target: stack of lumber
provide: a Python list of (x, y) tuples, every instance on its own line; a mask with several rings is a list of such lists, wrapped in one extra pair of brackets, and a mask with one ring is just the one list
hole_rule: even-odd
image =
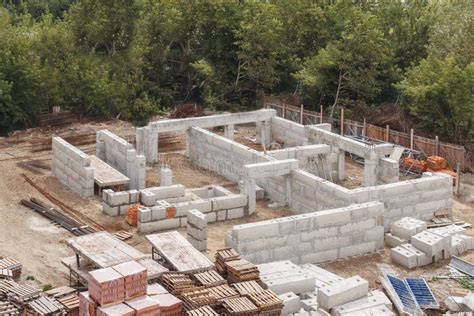
[(186, 313), (187, 316), (216, 316), (220, 315), (209, 306), (204, 306), (197, 309), (191, 310)]
[(181, 273), (164, 273), (161, 278), (162, 283), (167, 289), (171, 293), (175, 295), (179, 295), (183, 290), (191, 289), (196, 287), (195, 283), (188, 275)]
[(65, 308), (55, 299), (51, 297), (43, 296), (28, 303), (28, 310), (32, 312), (33, 315), (66, 315)]
[(13, 278), (16, 279), (20, 277), (22, 269), (22, 264), (15, 259), (13, 258), (2, 258), (4, 259), (0, 259), (0, 269), (10, 270)]
[(18, 308), (11, 303), (7, 301), (0, 301), (0, 315), (5, 316), (15, 316), (20, 315)]
[(120, 240), (123, 241), (127, 240), (133, 237), (133, 233), (123, 230), (121, 230), (114, 233), (112, 234)]
[(248, 281), (246, 282), (236, 283), (232, 284), (232, 285), (242, 297), (252, 293), (262, 292), (265, 290), (255, 281)]
[(223, 248), (217, 250), (215, 256), (215, 265), (217, 270), (222, 276), (226, 277), (227, 273), (225, 262), (229, 261), (238, 260), (242, 258), (240, 256), (234, 249), (230, 248)]
[(258, 315), (259, 309), (246, 297), (239, 297), (237, 298), (232, 298), (226, 299), (223, 301), (224, 315)]
[(182, 292), (180, 297), (182, 300), (186, 308), (189, 310), (195, 309), (203, 306), (210, 305), (215, 305), (217, 301), (215, 297), (211, 295), (208, 289), (202, 288), (196, 288), (192, 289), (189, 289)]
[(3, 293), (3, 296), (7, 296), (11, 301), (19, 303), (24, 303), (32, 300), (40, 296), (40, 290), (28, 285), (24, 284), (19, 284), (12, 280), (0, 280), (0, 293)]
[(281, 315), (281, 312), (283, 308), (283, 302), (273, 291), (269, 290), (265, 290), (261, 292), (248, 293), (247, 297), (259, 308), (259, 315), (272, 315), (277, 316)]
[(254, 280), (259, 280), (259, 272), (257, 266), (244, 259), (238, 259), (240, 260), (227, 261), (225, 264), (228, 275), (228, 279), (229, 283), (234, 283), (247, 281)]
[(135, 261), (124, 262), (113, 267), (113, 269), (123, 276), (124, 280), (125, 290), (125, 300), (145, 295), (147, 286), (147, 271), (145, 267)]
[(103, 268), (105, 269), (100, 269), (89, 272), (88, 291), (90, 296), (99, 306), (103, 306), (107, 304), (114, 303), (122, 302), (125, 298), (124, 287), (124, 277), (118, 272), (111, 268)]
[(227, 282), (221, 275), (214, 270), (211, 270), (200, 273), (193, 274), (199, 286), (200, 285), (206, 287), (211, 287), (226, 284)]
[(217, 302), (221, 302), (223, 300), (228, 298), (239, 297), (239, 293), (233, 288), (231, 287), (227, 284), (224, 284), (220, 285), (208, 288), (209, 292), (217, 301)]
[(158, 301), (151, 298), (147, 296), (142, 296), (129, 300), (125, 302), (128, 306), (135, 310), (135, 316), (145, 316), (160, 315), (160, 305)]

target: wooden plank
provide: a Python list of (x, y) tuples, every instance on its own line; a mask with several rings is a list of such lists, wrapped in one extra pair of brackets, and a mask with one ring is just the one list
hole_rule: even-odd
[(104, 187), (120, 185), (125, 185), (129, 183), (130, 179), (114, 168), (105, 162), (93, 155), (90, 155), (91, 162), (91, 166), (95, 169), (94, 179), (96, 184), (101, 187)]

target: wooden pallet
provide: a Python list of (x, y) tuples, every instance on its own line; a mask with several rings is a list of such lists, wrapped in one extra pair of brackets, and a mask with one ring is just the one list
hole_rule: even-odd
[(0, 269), (0, 279), (9, 279), (13, 278), (13, 274), (11, 270), (7, 269)]
[(20, 262), (13, 258), (7, 257), (9, 258), (0, 259), (0, 269), (4, 269), (11, 270), (13, 278), (18, 279), (21, 275), (22, 268), (22, 264)]
[(179, 295), (182, 291), (190, 289), (196, 288), (196, 284), (188, 275), (181, 273), (165, 273), (161, 276), (161, 280), (163, 284), (169, 292), (175, 295)]
[(68, 296), (72, 294), (77, 293), (77, 290), (68, 286), (62, 286), (51, 289), (45, 292), (48, 296), (51, 296), (55, 298), (59, 298), (64, 296)]
[(219, 285), (226, 284), (227, 282), (221, 275), (214, 270), (210, 270), (205, 272), (194, 274), (194, 277), (199, 285), (201, 285), (205, 287), (211, 287)]
[(237, 260), (241, 259), (240, 255), (233, 249), (229, 247), (225, 248), (219, 249), (216, 251), (215, 258), (215, 263), (217, 271), (221, 274), (225, 276), (227, 273), (225, 262), (230, 261)]
[(114, 233), (112, 234), (120, 240), (123, 241), (127, 240), (133, 237), (133, 233), (123, 230), (122, 230)]
[(210, 294), (209, 290), (204, 288), (197, 289), (192, 289), (181, 292), (180, 298), (183, 302), (183, 303), (187, 310), (195, 309), (204, 306), (208, 306), (215, 305), (217, 302), (216, 298)]
[(61, 305), (63, 305), (67, 313), (67, 315), (78, 314), (79, 310), (79, 297), (77, 293), (73, 293), (75, 294), (71, 294), (64, 296), (60, 297), (56, 299)]
[(233, 288), (227, 284), (223, 284), (216, 286), (207, 288), (211, 295), (219, 302), (220, 302), (224, 299), (228, 298), (239, 297), (239, 293)]
[(37, 315), (66, 315), (65, 309), (56, 299), (49, 297), (43, 296), (39, 298), (28, 303), (28, 309), (32, 311)]
[(232, 285), (241, 296), (245, 296), (251, 293), (263, 292), (264, 290), (257, 281), (247, 281), (245, 282), (236, 283), (232, 284)]
[(200, 308), (187, 311), (186, 315), (189, 316), (218, 316), (220, 315), (211, 308), (213, 307), (207, 306), (202, 306), (204, 307), (200, 307)]
[(20, 313), (17, 307), (10, 302), (6, 301), (0, 301), (0, 315), (5, 316), (15, 316), (20, 315)]
[(19, 284), (12, 280), (0, 280), (0, 292), (6, 293), (6, 296), (11, 300), (15, 302), (21, 303), (29, 301), (39, 297), (40, 293), (40, 290), (25, 284)]
[(252, 302), (251, 300), (245, 297), (239, 297), (235, 298), (224, 299), (222, 304), (224, 309), (224, 315), (258, 315), (259, 310)]
[(260, 292), (249, 293), (247, 296), (259, 309), (260, 312), (264, 312), (277, 313), (277, 315), (281, 314), (281, 310), (283, 309), (283, 302), (273, 291), (269, 290), (265, 290)]
[(235, 260), (226, 262), (225, 263), (228, 275), (228, 279), (229, 283), (233, 283), (254, 280), (259, 280), (259, 273), (258, 269), (256, 265), (244, 259)]

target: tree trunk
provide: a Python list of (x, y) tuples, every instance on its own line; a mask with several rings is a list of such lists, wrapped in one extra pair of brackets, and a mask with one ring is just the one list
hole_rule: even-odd
[(336, 106), (338, 101), (339, 95), (341, 89), (342, 77), (342, 73), (340, 70), (339, 76), (338, 85), (336, 93), (335, 100), (331, 108), (330, 116), (331, 120), (333, 118), (334, 110)]

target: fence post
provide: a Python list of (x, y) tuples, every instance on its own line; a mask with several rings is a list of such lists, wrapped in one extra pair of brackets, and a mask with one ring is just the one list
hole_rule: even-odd
[(456, 187), (456, 192), (455, 192), (458, 197), (460, 193), (460, 187), (461, 169), (461, 164), (459, 163), (457, 163), (456, 168), (456, 184), (455, 189)]
[(301, 104), (300, 113), (300, 124), (304, 125), (303, 124), (303, 113), (304, 109), (303, 108), (303, 104)]
[(283, 106), (283, 118), (286, 119), (286, 104), (284, 101)]
[(414, 130), (412, 129), (410, 129), (410, 149), (414, 150), (413, 149), (414, 143)]
[(366, 127), (367, 127), (366, 123), (366, 119), (365, 117), (363, 121), (363, 125), (362, 136), (365, 137), (366, 135)]
[(435, 136), (435, 156), (438, 156), (439, 154), (439, 140), (438, 136)]
[(386, 130), (385, 141), (388, 142), (389, 142), (389, 138), (390, 128), (388, 124), (386, 126)]
[(342, 107), (341, 112), (340, 127), (341, 131), (340, 132), (341, 135), (344, 135), (344, 110)]
[(324, 123), (323, 122), (323, 105), (320, 105), (320, 124)]

